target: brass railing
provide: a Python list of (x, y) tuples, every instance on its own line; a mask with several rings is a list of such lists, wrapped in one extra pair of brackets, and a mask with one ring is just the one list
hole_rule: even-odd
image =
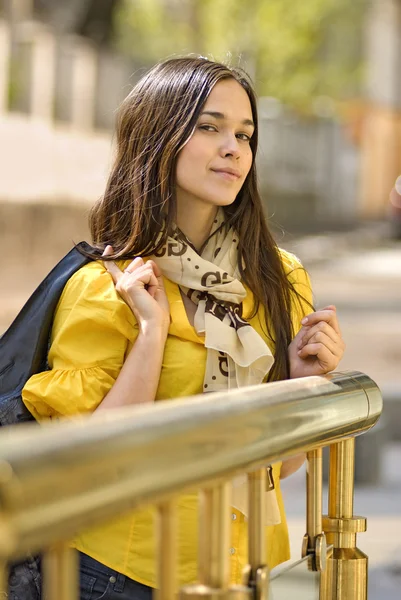
[[(356, 548), (356, 534), (366, 529), (366, 520), (353, 514), (354, 436), (367, 430), (377, 422), (382, 409), (381, 394), (374, 382), (362, 373), (337, 373), (330, 376), (285, 381), (222, 393), (158, 403), (147, 407), (120, 409), (78, 420), (47, 424), (39, 427), (35, 424), (4, 428), (0, 433), (0, 591), (6, 592), (7, 564), (30, 553), (43, 552), (44, 587), (46, 600), (77, 600), (77, 568), (75, 552), (67, 543), (80, 531), (124, 511), (154, 502), (158, 513), (158, 596), (160, 600), (172, 600), (176, 595), (185, 600), (200, 598), (239, 600), (251, 598), (268, 599), (269, 577), (262, 519), (266, 485), (266, 464), (307, 451), (307, 516), (303, 552), (311, 570), (321, 571), (320, 600), (361, 600), (367, 597), (367, 557)], [(200, 489), (200, 527), (198, 584), (177, 590), (175, 580), (175, 496), (184, 489)], [(230, 586), (228, 563), (230, 500), (230, 482), (233, 475), (248, 472), (249, 492), (249, 563), (240, 586)], [(328, 516), (322, 518), (322, 446), (331, 447)], [(330, 551), (326, 550), (326, 533)]]

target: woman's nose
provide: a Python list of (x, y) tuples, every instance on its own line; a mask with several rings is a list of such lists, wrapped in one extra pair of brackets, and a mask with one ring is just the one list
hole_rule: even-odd
[(227, 136), (224, 140), (220, 148), (220, 153), (222, 157), (232, 156), (234, 158), (239, 158), (240, 154), (240, 150), (238, 140), (235, 136)]

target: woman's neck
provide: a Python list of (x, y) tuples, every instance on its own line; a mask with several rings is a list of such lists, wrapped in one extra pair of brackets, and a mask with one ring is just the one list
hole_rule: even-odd
[(211, 205), (204, 205), (197, 207), (192, 204), (191, 205), (177, 206), (177, 224), (179, 228), (185, 235), (193, 245), (198, 252), (199, 252), (210, 234), (211, 229), (217, 213), (218, 207)]

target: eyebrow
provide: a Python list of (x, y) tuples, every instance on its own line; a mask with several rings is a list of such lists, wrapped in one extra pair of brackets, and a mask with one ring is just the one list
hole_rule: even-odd
[[(207, 115), (211, 116), (219, 120), (223, 120), (227, 118), (226, 117), (223, 113), (219, 112), (211, 111), (203, 111), (200, 116)], [(241, 122), (243, 125), (247, 125), (252, 127), (255, 128), (255, 126), (254, 122), (250, 119), (245, 119)]]

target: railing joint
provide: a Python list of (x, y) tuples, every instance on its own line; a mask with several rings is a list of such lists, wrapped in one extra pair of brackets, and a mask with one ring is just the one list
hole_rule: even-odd
[(242, 586), (235, 586), (230, 589), (230, 593), (236, 592), (237, 594), (239, 589), (246, 590), (246, 595), (239, 595), (229, 596), (229, 600), (244, 598), (251, 598), (255, 600), (268, 600), (268, 595), (269, 577), (270, 571), (267, 565), (263, 564), (253, 570), (250, 564), (244, 568), (242, 578), (243, 582)]
[(354, 534), (366, 532), (367, 528), (367, 518), (360, 516), (356, 516), (348, 518), (341, 518), (331, 517), (327, 515), (324, 515), (322, 521), (324, 530), (328, 533), (350, 533)]
[(325, 570), (327, 561), (327, 544), (325, 535), (323, 532), (316, 536), (312, 542), (307, 534), (304, 535), (302, 546), (302, 558), (309, 557), (308, 566), (309, 570), (321, 572)]

